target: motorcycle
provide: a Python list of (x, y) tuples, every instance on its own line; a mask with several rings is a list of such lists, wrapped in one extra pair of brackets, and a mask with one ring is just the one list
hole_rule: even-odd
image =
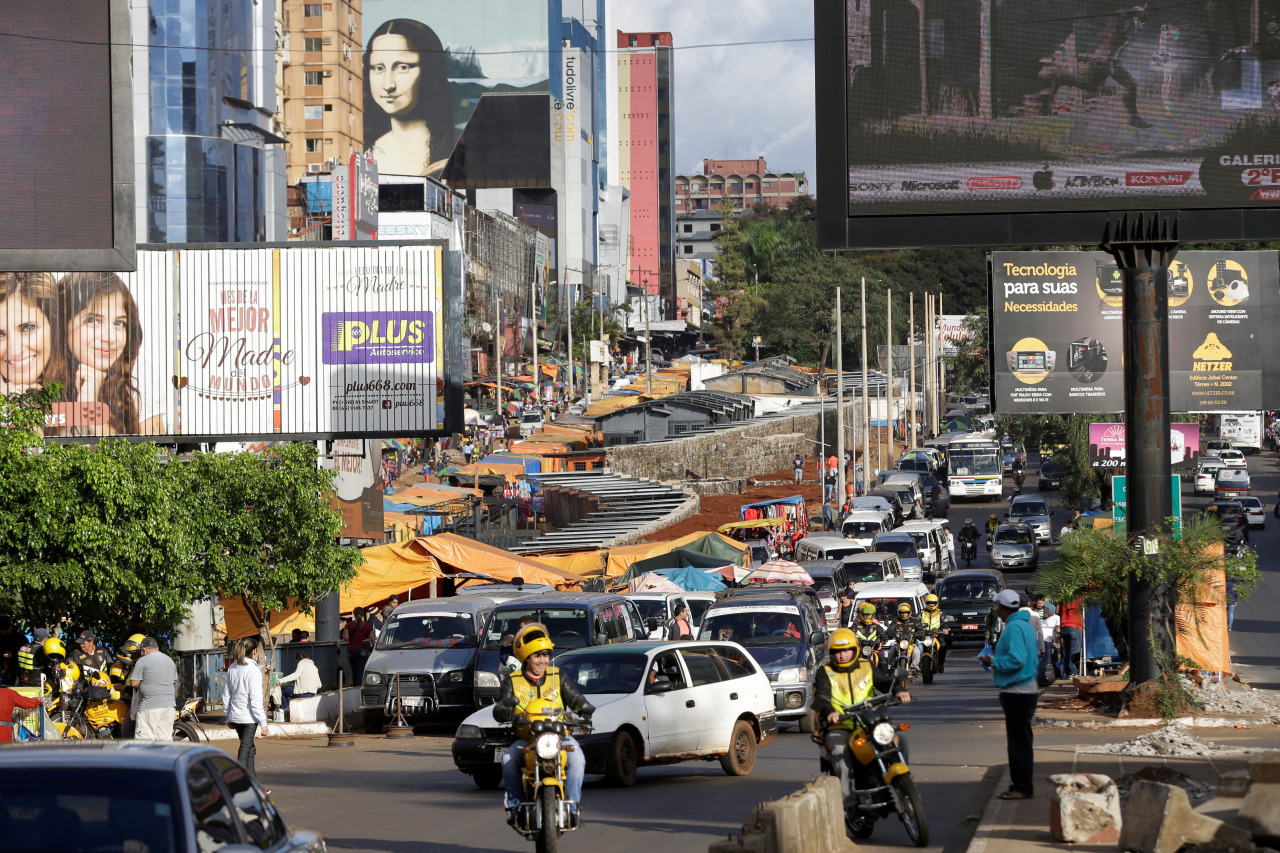
[[(888, 712), (889, 706), (902, 703), (894, 694), (888, 693), (873, 698), (852, 708), (840, 717), (841, 721), (854, 721), (857, 727), (849, 733), (849, 748), (854, 762), (851, 775), (853, 794), (844, 805), (846, 832), (851, 839), (860, 840), (869, 838), (878, 819), (896, 813), (915, 846), (924, 848), (929, 842), (929, 829), (923, 803), (905, 759), (905, 749), (898, 733), (909, 729), (909, 724), (894, 724)], [(820, 763), (824, 773), (838, 775), (821, 734), (815, 733), (813, 740), (819, 743), (823, 756)]]
[(1014, 474), (1014, 479), (1018, 492), (1020, 493), (1025, 481), (1025, 475), (1023, 469), (1017, 469)]
[(913, 656), (913, 641), (904, 637), (893, 641), (888, 647), (889, 653), (892, 659), (888, 662), (891, 664), (885, 668), (892, 672), (896, 672), (900, 670), (904, 673), (904, 685), (909, 683), (913, 675), (919, 672), (918, 668), (912, 667), (911, 663)]
[(580, 827), (579, 803), (565, 798), (569, 750), (576, 748), (563, 742), (567, 735), (589, 733), (591, 729), (589, 721), (574, 717), (567, 710), (543, 708), (531, 703), (529, 716), (517, 720), (530, 726), (530, 743), (524, 750), (522, 775), (524, 798), (517, 806), (513, 828), (527, 839), (535, 841), (537, 853), (555, 853), (559, 837), (564, 833)]
[(976, 559), (976, 542), (972, 540), (962, 541), (962, 555), (967, 567), (972, 565), (973, 560)]
[(929, 631), (924, 631), (917, 634), (921, 649), (920, 672), (924, 684), (931, 684), (937, 671), (938, 662), (941, 657), (942, 646), (943, 640), (939, 632)]
[(173, 730), (173, 741), (183, 741), (198, 742), (203, 739), (208, 741), (208, 735), (199, 721), (197, 713), (203, 699), (198, 697), (188, 700), (177, 710)]

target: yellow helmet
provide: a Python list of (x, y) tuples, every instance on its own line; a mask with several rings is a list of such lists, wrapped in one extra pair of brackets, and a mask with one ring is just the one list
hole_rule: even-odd
[(135, 661), (140, 653), (141, 643), (145, 637), (141, 634), (133, 634), (120, 646), (116, 654), (116, 659), (122, 663), (131, 663)]
[(900, 618), (905, 615), (909, 616), (913, 612), (910, 604), (906, 602), (901, 602), (898, 607), (898, 614)]
[(864, 602), (859, 605), (859, 618), (865, 623), (870, 623), (875, 621), (876, 611), (875, 605), (870, 602)]
[(534, 653), (542, 651), (550, 652), (554, 649), (554, 645), (545, 626), (539, 623), (531, 623), (520, 630), (514, 639), (513, 648), (513, 655), (522, 663)]
[(73, 661), (67, 661), (62, 664), (63, 682), (68, 685), (73, 684), (80, 679), (81, 675), (80, 667)]
[(845, 650), (853, 650), (856, 656), (858, 652), (859, 646), (855, 632), (848, 628), (839, 628), (832, 634), (830, 642), (830, 651), (833, 652)]
[(924, 597), (924, 608), (927, 610), (933, 610), (937, 608), (940, 600), (936, 594), (930, 593)]
[(43, 642), (42, 647), (46, 656), (56, 661), (60, 661), (66, 657), (66, 651), (65, 646), (59, 638), (50, 637)]

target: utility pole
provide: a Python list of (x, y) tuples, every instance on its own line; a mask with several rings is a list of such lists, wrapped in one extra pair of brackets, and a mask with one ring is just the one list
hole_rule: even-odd
[[(937, 420), (939, 432), (941, 427), (941, 418), (945, 413), (946, 388), (945, 379), (945, 360), (940, 351), (938, 361), (938, 414)], [(937, 310), (940, 324), (943, 311), (943, 295), (940, 289), (937, 298)], [(942, 341), (939, 339), (939, 346), (942, 347)]]
[(645, 322), (646, 362), (645, 366), (646, 386), (646, 395), (652, 398), (652, 356), (649, 301), (648, 276), (642, 276)]
[[(909, 354), (910, 368), (908, 376), (908, 404), (907, 409), (910, 428), (910, 447), (914, 449), (917, 445), (916, 413), (915, 406), (915, 384), (916, 354), (914, 330), (914, 293), (909, 293)], [(904, 428), (904, 437), (906, 432)]]
[(863, 446), (863, 470), (864, 482), (869, 486), (871, 471), (870, 465), (869, 442), (871, 433), (870, 424), (868, 357), (866, 319), (866, 304), (865, 275), (861, 281), (861, 336), (863, 413), (864, 423)]
[(495, 282), (494, 289), (494, 350), (496, 377), (495, 389), (498, 423), (502, 424), (502, 364), (504, 337), (501, 319), (500, 290)]
[(537, 283), (536, 278), (530, 284), (531, 299), (530, 304), (530, 317), (533, 341), (532, 354), (532, 370), (535, 402), (541, 406), (541, 383), (538, 362), (538, 337), (537, 304), (536, 295)]
[(843, 393), (842, 320), (842, 288), (836, 287), (836, 347), (837, 393), (836, 397), (837, 413), (837, 484), (836, 505), (839, 506), (845, 491), (845, 482), (844, 459), (845, 447)]
[(566, 312), (567, 330), (567, 354), (569, 370), (568, 383), (568, 402), (572, 402), (576, 387), (574, 373), (574, 361), (572, 353), (573, 342), (572, 327), (572, 316), (574, 303), (572, 282), (566, 282), (566, 298), (567, 308)]
[(893, 370), (892, 289), (887, 288), (887, 363), (888, 374), (887, 378), (886, 399), (888, 443), (888, 461), (891, 466), (894, 461), (893, 402), (894, 398), (893, 383)]
[(922, 324), (924, 335), (923, 389), (925, 409), (924, 413), (926, 432), (936, 434), (935, 414), (933, 405), (935, 385), (934, 366), (934, 359), (936, 348), (933, 320), (933, 297), (931, 293), (925, 292), (925, 316)]

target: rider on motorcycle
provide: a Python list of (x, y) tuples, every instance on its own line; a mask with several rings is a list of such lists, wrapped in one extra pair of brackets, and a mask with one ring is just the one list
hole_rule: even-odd
[[(851, 731), (857, 724), (851, 720), (840, 721), (840, 717), (851, 707), (872, 698), (877, 692), (886, 693), (893, 689), (894, 679), (860, 654), (858, 639), (854, 631), (842, 627), (831, 634), (829, 661), (817, 672), (815, 679), (813, 709), (817, 716), (823, 740), (839, 779), (843, 798), (847, 802), (853, 794), (852, 774), (854, 765), (848, 743)], [(895, 693), (904, 703), (910, 702), (911, 696), (904, 688)]]
[(864, 601), (858, 607), (858, 617), (853, 626), (854, 633), (860, 648), (869, 649), (873, 653), (878, 653), (887, 638), (887, 633), (876, 617), (876, 606), (870, 602)]
[[(550, 664), (553, 643), (545, 626), (539, 623), (531, 623), (520, 630), (514, 639), (513, 654), (522, 665), (520, 672), (501, 674), (500, 693), (494, 711), (495, 721), (502, 723), (517, 721), (515, 729), (517, 740), (506, 750), (501, 763), (510, 825), (515, 825), (517, 807), (524, 797), (522, 775), (524, 749), (529, 745), (530, 732), (527, 724), (522, 724), (516, 719), (525, 717), (526, 708), (536, 699), (545, 700), (559, 710), (567, 707), (587, 718), (596, 710), (585, 698), (577, 684)], [(563, 742), (569, 746), (565, 796), (567, 800), (580, 802), (586, 757), (574, 738), (566, 736)]]
[(943, 671), (945, 660), (949, 645), (948, 629), (943, 627), (943, 614), (939, 607), (939, 598), (935, 593), (930, 593), (924, 597), (924, 608), (920, 616), (920, 626), (923, 631), (934, 633), (937, 643), (935, 666), (935, 671), (939, 673)]
[(105, 675), (109, 658), (108, 652), (105, 648), (97, 646), (95, 633), (91, 630), (87, 629), (80, 632), (76, 637), (77, 649), (71, 653), (70, 660), (78, 665), (83, 675), (90, 678), (100, 673)]
[(986, 534), (986, 549), (989, 553), (992, 549), (992, 544), (995, 533), (999, 525), (999, 519), (994, 512), (987, 521), (985, 530)]
[(966, 518), (964, 527), (960, 530), (957, 537), (962, 546), (962, 555), (966, 545), (972, 545), (974, 555), (976, 555), (977, 543), (981, 536), (979, 529), (975, 526), (972, 518)]
[(894, 641), (906, 640), (911, 643), (910, 664), (911, 669), (918, 670), (920, 662), (921, 650), (919, 644), (915, 643), (915, 637), (920, 628), (920, 624), (913, 615), (911, 605), (905, 601), (898, 605), (897, 619), (893, 622), (889, 629)]

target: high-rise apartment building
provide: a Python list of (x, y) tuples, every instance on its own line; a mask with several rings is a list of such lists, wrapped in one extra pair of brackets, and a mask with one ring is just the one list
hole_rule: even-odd
[(138, 241), (154, 243), (282, 241), (287, 229), (284, 140), (274, 132), (273, 117), (277, 110), (275, 4), (242, 0), (131, 0), (135, 155)]
[(627, 33), (617, 31), (618, 149), (620, 184), (630, 191), (630, 226), (629, 277), (634, 284), (647, 283), (651, 296), (657, 283), (669, 316), (674, 316), (676, 302), (674, 264), (675, 247), (674, 230), (675, 209), (672, 162), (674, 153), (673, 38), (669, 32)]
[(351, 154), (363, 151), (363, 81), (361, 0), (330, 0), (324, 3), (305, 0), (283, 0), (283, 17), (286, 48), (284, 67), (283, 129), (287, 138), (288, 183), (292, 186), (308, 174), (331, 171), (335, 164), (348, 164)]

